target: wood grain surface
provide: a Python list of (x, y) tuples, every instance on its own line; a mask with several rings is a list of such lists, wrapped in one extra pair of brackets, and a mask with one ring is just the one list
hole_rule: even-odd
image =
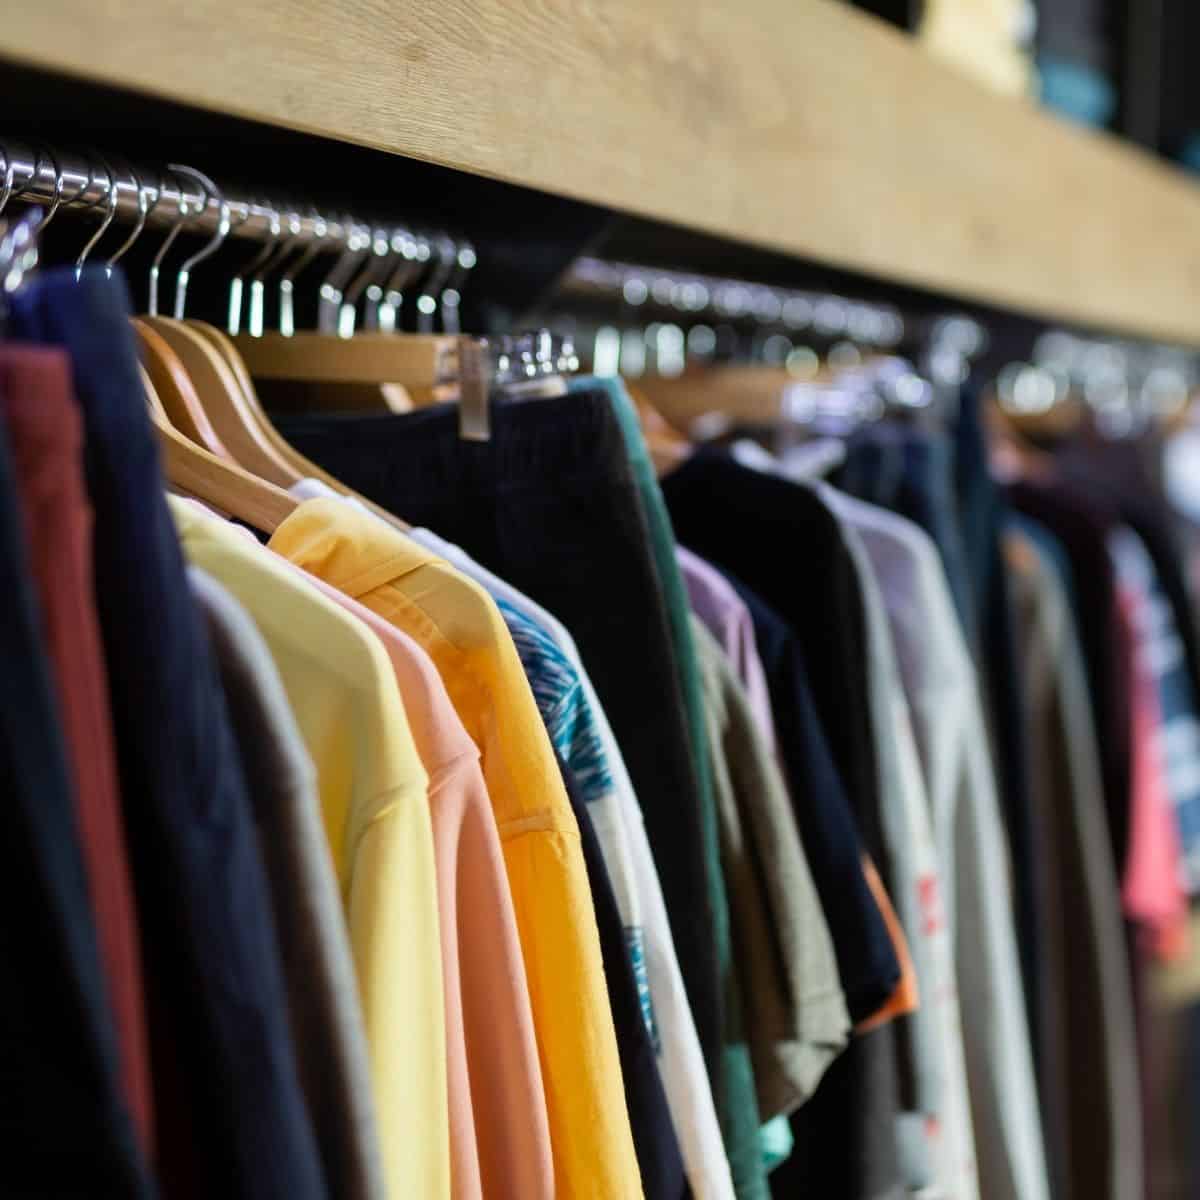
[(1180, 173), (1106, 137), (1075, 129), (1012, 99), (989, 92), (894, 31), (831, 0), (406, 0), (276, 0), (268, 4), (223, 0), (39, 0), (9, 5), (0, 28), (0, 57), (495, 177), (953, 295), (1130, 333), (1200, 344), (1200, 190)]

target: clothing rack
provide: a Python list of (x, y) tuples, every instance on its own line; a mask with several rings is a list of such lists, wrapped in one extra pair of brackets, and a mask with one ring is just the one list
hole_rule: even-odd
[(678, 314), (682, 319), (696, 321), (710, 318), (733, 322), (744, 320), (762, 327), (797, 332), (812, 329), (829, 336), (846, 335), (865, 344), (887, 349), (898, 344), (905, 333), (902, 315), (891, 305), (857, 303), (836, 295), (769, 286), (745, 280), (647, 267), (627, 262), (607, 262), (589, 256), (578, 259), (560, 283), (557, 296), (565, 300), (621, 302), (627, 310), (652, 309)]
[(194, 168), (178, 164), (148, 169), (100, 154), (87, 155), (0, 139), (0, 213), (10, 200), (37, 203), (55, 211), (60, 207), (99, 212), (105, 224), (118, 219), (140, 222), (138, 228), (149, 226), (225, 238), (235, 237), (268, 243), (283, 255), (307, 246), (315, 253), (341, 251), (357, 256), (351, 263), (366, 262), (373, 254), (381, 266), (387, 260), (410, 266), (410, 278), (429, 272), (423, 288), (433, 304), (457, 306), (458, 290), (478, 259), (471, 243), (443, 232), (428, 234), (347, 214), (325, 216), (310, 205), (298, 206), (225, 190)]
[(116, 23), (105, 6), (47, 0), (5, 13), (0, 55), (6, 62), (443, 166), (955, 297), (1116, 332), (1200, 343), (1200, 280), (1193, 234), (1200, 225), (1200, 194), (1188, 178), (1109, 138), (1080, 129), (981, 87), (898, 32), (833, 0), (757, 0), (698, 12), (687, 0), (623, 0), (599, 13), (578, 0), (515, 16), (504, 0), (417, 0), (394, 12), (364, 0), (321, 6), (299, 0), (235, 10), (217, 0), (135, 0)]

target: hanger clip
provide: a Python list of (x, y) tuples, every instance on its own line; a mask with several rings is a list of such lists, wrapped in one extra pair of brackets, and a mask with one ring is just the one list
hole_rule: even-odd
[(458, 339), (459, 380), (459, 438), (468, 441), (485, 442), (490, 440), (490, 417), (489, 398), (491, 379), (489, 346), (485, 339), (460, 335)]

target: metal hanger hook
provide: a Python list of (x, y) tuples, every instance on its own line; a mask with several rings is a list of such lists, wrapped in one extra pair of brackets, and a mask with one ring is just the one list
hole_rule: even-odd
[(5, 167), (2, 186), (0, 184), (0, 214), (2, 214), (13, 192), (15, 167), (12, 156), (8, 153), (7, 148), (0, 146), (0, 152), (3, 156)]
[(372, 237), (370, 229), (354, 222), (354, 217), (348, 217), (345, 224), (346, 238), (343, 251), (320, 285), (318, 307), (318, 330), (323, 333), (338, 333), (338, 320), (340, 315), (344, 289), (353, 275), (357, 266), (370, 252)]
[[(64, 178), (56, 157), (51, 149), (46, 146), (45, 151), (54, 172), (54, 193), (52, 199), (40, 224), (39, 230), (44, 229), (55, 216), (62, 201), (62, 195), (64, 184)], [(35, 177), (40, 175), (42, 154), (42, 148), (40, 144), (35, 150)]]
[[(187, 222), (189, 215), (189, 202), (184, 189), (180, 185), (177, 203), (177, 216), (170, 230), (152, 261), (149, 276), (148, 313), (153, 316), (158, 315), (158, 285), (162, 264), (166, 255), (182, 228)], [(162, 193), (162, 184), (160, 179), (159, 193)]]
[(436, 255), (432, 268), (423, 285), (422, 292), (417, 301), (418, 313), (418, 331), (427, 334), (434, 333), (435, 318), (439, 313), (443, 289), (455, 268), (458, 246), (443, 232), (434, 236), (432, 247)]
[(287, 230), (287, 235), (272, 242), (272, 252), (259, 260), (250, 282), (250, 306), (247, 332), (253, 337), (260, 337), (265, 333), (266, 299), (266, 277), (284, 263), (302, 239), (303, 229), (302, 219), (298, 211), (292, 210), (285, 213)]
[(209, 241), (181, 264), (177, 273), (174, 309), (174, 319), (180, 320), (184, 319), (187, 290), (191, 272), (196, 265), (212, 256), (226, 240), (230, 229), (230, 205), (217, 185), (207, 176), (195, 169), (181, 164), (168, 164), (168, 169), (177, 175), (182, 174), (195, 180), (204, 190), (204, 196), (197, 214), (201, 216), (207, 209), (210, 198), (217, 200), (219, 213), (217, 228)]
[(148, 186), (144, 186), (136, 170), (129, 164), (129, 172), (137, 193), (138, 216), (132, 231), (123, 243), (112, 253), (106, 264), (106, 272), (111, 276), (112, 270), (138, 239), (143, 231), (150, 213), (156, 208), (161, 196), (161, 179), (158, 187), (154, 191), (154, 199), (152, 205), (147, 198)]
[(370, 284), (386, 272), (393, 253), (389, 231), (383, 228), (376, 228), (370, 232), (370, 242), (369, 251), (360, 269), (346, 287), (338, 316), (338, 334), (344, 337), (352, 336), (356, 328), (358, 301)]
[(454, 260), (454, 267), (441, 293), (440, 302), (443, 331), (448, 334), (456, 335), (461, 333), (460, 303), (467, 278), (477, 263), (477, 255), (471, 243), (464, 241), (456, 245)]
[(328, 223), (320, 213), (313, 210), (313, 237), (303, 252), (288, 268), (281, 276), (279, 284), (279, 332), (285, 336), (295, 336), (295, 317), (294, 304), (295, 290), (294, 281), (313, 259), (325, 250), (328, 237)]
[[(105, 214), (98, 228), (82, 249), (76, 261), (75, 268), (76, 280), (80, 279), (88, 256), (103, 237), (116, 215), (118, 197), (116, 177), (111, 166), (103, 155), (99, 155), (106, 172), (106, 190), (105, 199), (106, 209)], [(91, 166), (89, 161), (89, 177), (91, 173)]]
[(270, 216), (269, 235), (264, 245), (251, 258), (230, 281), (229, 302), (226, 327), (229, 333), (236, 336), (240, 332), (244, 290), (246, 277), (253, 275), (271, 256), (279, 243), (281, 235), (281, 219), (279, 211), (270, 205), (264, 203), (258, 206), (266, 209)]

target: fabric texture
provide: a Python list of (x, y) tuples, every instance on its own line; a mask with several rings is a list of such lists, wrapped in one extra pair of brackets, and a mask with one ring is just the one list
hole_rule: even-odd
[[(416, 642), (386, 620), (315, 576), (303, 573), (307, 581), (376, 634), (391, 660), (418, 750), (427, 773), (438, 881), (443, 971), (445, 980), (448, 1078), (451, 1105), (452, 1185), (457, 1191), (475, 1177), (467, 1157), (472, 1140), (478, 1153), (479, 1180), (486, 1194), (509, 1189), (530, 1197), (553, 1195), (554, 1175), (549, 1125), (526, 974), (501, 844), (476, 745), (466, 732), (432, 660)], [(463, 1121), (474, 1120), (474, 1139), (464, 1136)], [(465, 1090), (464, 1070), (469, 1076), (469, 1105)]]
[(1031, 762), (1024, 707), (1026, 688), (1017, 651), (1013, 600), (1003, 554), (1003, 535), (1010, 508), (1003, 490), (990, 469), (980, 393), (973, 379), (959, 390), (953, 427), (953, 471), (958, 520), (964, 543), (979, 640), (977, 667), (992, 742), (999, 800), (1007, 834), (1013, 881), (1013, 901), (1027, 1012), (1036, 1063), (1041, 1039), (1038, 1024), (1044, 1006), (1047, 968), (1041, 935), (1048, 864), (1039, 852), (1030, 781)]
[(754, 624), (748, 609), (731, 583), (713, 566), (680, 545), (676, 551), (679, 566), (688, 594), (689, 606), (718, 644), (731, 663), (743, 688), (760, 733), (772, 755), (779, 756), (770, 695), (762, 662), (755, 640)]
[(831, 932), (848, 1010), (856, 1025), (872, 1018), (890, 1001), (901, 981), (901, 968), (883, 909), (862, 865), (868, 861), (813, 703), (807, 672), (798, 643), (782, 618), (747, 586), (727, 575), (751, 614), (771, 696), (786, 780), (804, 845)]
[(871, 556), (885, 601), (927, 787), (938, 859), (945, 885), (939, 897), (929, 897), (928, 919), (947, 923), (953, 943), (981, 1196), (1047, 1196), (1048, 1175), (1009, 897), (1003, 834), (976, 679), (956, 620), (944, 572), (934, 543), (910, 521), (877, 509), (858, 509), (857, 530)]
[(347, 1200), (376, 1200), (387, 1195), (371, 1087), (369, 1056), (348, 933), (322, 823), (316, 772), (289, 704), (284, 686), (268, 647), (248, 613), (221, 584), (197, 566), (188, 567), (188, 580), (206, 619), (242, 761), (272, 896), (288, 998), (288, 1012), (302, 1082), (326, 1177)]
[(417, 754), (392, 669), (383, 650), (371, 634), (261, 546), (226, 523), (172, 497), (171, 509), (187, 559), (216, 578), (246, 609), (269, 647), (315, 769), (325, 836), (346, 917), (370, 1057), (372, 1085), (389, 1192), (446, 1197), (451, 1193), (444, 1014), (435, 872), (424, 768)]
[(1053, 477), (1039, 480), (1024, 479), (1009, 485), (1008, 493), (1015, 510), (1037, 521), (1058, 539), (1069, 561), (1074, 583), (1073, 604), (1087, 675), (1089, 698), (1100, 751), (1102, 779), (1113, 857), (1118, 873), (1122, 871), (1127, 854), (1130, 786), (1131, 727), (1129, 664), (1130, 652), (1117, 598), (1115, 569), (1107, 545), (1108, 534), (1120, 521), (1108, 501)]
[(644, 1023), (651, 1038), (655, 1036), (653, 1008), (644, 971), (644, 940), (636, 915), (637, 903), (630, 856), (605, 747), (576, 668), (547, 633), (536, 622), (504, 598), (495, 601), (511, 635), (555, 751), (565, 765), (574, 784), (592, 814), (593, 831), (601, 822), (609, 832), (605, 842), (613, 851), (605, 855), (607, 884), (613, 889), (622, 918), (623, 935), (632, 967), (640, 977), (638, 988)]
[(729, 896), (739, 975), (744, 982), (745, 1009), (760, 1115), (765, 1119), (791, 1113), (810, 1097), (824, 1072), (848, 1041), (849, 1023), (831, 938), (810, 873), (782, 776), (756, 726), (747, 697), (720, 646), (698, 618), (694, 618), (693, 636), (701, 671), (722, 840), (722, 861)]
[[(785, 618), (781, 643), (770, 645), (765, 635), (757, 639), (774, 699), (771, 663), (775, 662), (782, 698), (774, 705), (782, 754), (792, 754), (798, 770), (788, 772), (803, 836), (816, 879), (834, 939), (842, 985), (852, 1020), (870, 1017), (891, 996), (900, 978), (900, 967), (884, 921), (863, 874), (863, 845), (885, 870), (875, 791), (877, 784), (862, 658), (861, 606), (853, 567), (848, 561), (834, 520), (807, 490), (741, 466), (720, 452), (701, 450), (663, 479), (663, 490), (675, 528), (684, 544), (727, 572), (735, 572)], [(854, 1042), (829, 1071), (816, 1093), (791, 1119), (797, 1152), (771, 1176), (772, 1190), (809, 1185), (819, 1194), (855, 1196), (863, 1189), (891, 1188), (901, 1180), (891, 1115), (899, 1108), (894, 1029), (890, 1025)], [(821, 567), (812, 577), (816, 586), (796, 587), (795, 563), (779, 546), (805, 546)], [(849, 920), (853, 935), (844, 937), (834, 921)], [(743, 595), (753, 614), (763, 601)], [(852, 1166), (843, 1161), (848, 1154), (866, 1157)], [(857, 889), (862, 907), (850, 907)]]
[[(891, 624), (883, 591), (885, 577), (891, 566), (886, 539), (887, 514), (821, 484), (817, 493), (843, 523), (849, 551), (858, 567), (867, 616), (872, 715), (879, 748), (880, 794), (894, 875), (891, 881), (916, 963), (923, 1002), (904, 1028), (914, 1077), (912, 1101), (917, 1112), (934, 1120), (902, 1120), (900, 1133), (910, 1186), (920, 1187), (927, 1172), (949, 1195), (979, 1195), (975, 1143), (967, 1090), (962, 1020), (955, 983), (955, 958), (950, 925), (941, 917), (946, 884), (945, 865), (937, 857), (932, 812), (893, 639), (899, 631)], [(927, 613), (905, 613), (917, 621), (927, 620)]]
[[(575, 669), (614, 780), (638, 903), (644, 944), (644, 970), (640, 973), (633, 953), (635, 977), (648, 983), (651, 1003), (650, 1027), (658, 1055), (658, 1062), (693, 1194), (700, 1200), (721, 1200), (734, 1194), (728, 1161), (724, 1154), (716, 1110), (667, 917), (663, 893), (640, 806), (622, 754), (572, 636), (560, 621), (525, 595), (472, 559), (466, 552), (427, 529), (416, 528), (409, 535), (482, 585), (494, 598), (525, 614), (551, 638)], [(619, 869), (612, 862), (621, 852), (613, 836), (613, 822), (593, 821), (610, 877)]]
[(82, 457), (82, 421), (71, 389), (70, 362), (60, 351), (6, 346), (0, 348), (0, 403), (8, 431), (29, 557), (41, 608), (46, 649), (52, 665), (70, 764), (80, 835), (111, 1006), (117, 1029), (123, 1089), (148, 1159), (154, 1158), (153, 1103), (140, 941), (119, 790), (107, 682), (92, 577), (91, 533), (92, 515), (84, 487)]
[(559, 756), (564, 785), (580, 828), (581, 846), (592, 893), (608, 991), (620, 1055), (626, 1101), (636, 1149), (643, 1191), (646, 1197), (690, 1197), (683, 1164), (636, 987), (620, 915), (597, 837), (591, 823), (591, 809), (568, 764)]
[(900, 1162), (895, 1126), (899, 1103), (894, 1023), (853, 1039), (825, 1074), (813, 1098), (791, 1117), (794, 1148), (789, 1158), (775, 1169), (770, 1176), (771, 1195), (778, 1200), (790, 1200), (798, 1196), (836, 1197), (840, 1200), (905, 1200), (910, 1194)]
[(1019, 700), (1021, 691), (1012, 650), (1007, 588), (999, 551), (999, 515), (1003, 501), (990, 479), (972, 396), (961, 396), (955, 435), (886, 424), (862, 431), (853, 442), (846, 466), (837, 476), (838, 485), (854, 495), (905, 516), (926, 532), (935, 544), (952, 594), (984, 700), (991, 757), (1004, 822), (1027, 1020), (1035, 1034), (1043, 967), (1038, 916), (1041, 872), (1033, 836), (1027, 776), (1028, 764)]
[(122, 799), (143, 939), (154, 1074), (159, 1176), (166, 1194), (320, 1197), (327, 1191), (286, 1024), (285, 993), (267, 887), (237, 752), (205, 632), (186, 581), (180, 550), (163, 497), (164, 486), (140, 383), (124, 284), (98, 267), (81, 273), (67, 267), (40, 275), (11, 300), (10, 332), (24, 340), (66, 347), (72, 361), (74, 387), (84, 418), (86, 476), (95, 519), (95, 583), (109, 682)]
[[(619, 427), (606, 396), (593, 395), (494, 407), (492, 439), (485, 444), (460, 441), (456, 414), (447, 405), (400, 416), (277, 416), (277, 428), (297, 449), (367, 497), (410, 522), (434, 528), (554, 614), (569, 627), (618, 740), (645, 816), (695, 1024), (710, 1071), (720, 1058), (721, 996), (700, 819), (700, 800), (662, 594), (647, 547), (648, 536)], [(597, 580), (612, 579), (598, 604)]]
[[(23, 977), (0, 990), (0, 1139), (18, 1149), (6, 1166), (5, 1186), (15, 1195), (114, 1195), (147, 1198), (158, 1196), (122, 1089), (120, 1051), (106, 984), (77, 820), (69, 756), (43, 642), (43, 620), (31, 582), (33, 573), (22, 527), (19, 495), (5, 428), (0, 422), (0, 658), (0, 784), (6, 800), (0, 808), (0, 829), (11, 860), (0, 881), (0, 896), (13, 918), (0, 923), (0, 954), (6, 964), (20, 964)], [(76, 1135), (64, 1140), (62, 1130), (71, 1129)]]
[(1160, 709), (1159, 748), (1178, 832), (1182, 862), (1181, 884), (1191, 895), (1200, 890), (1200, 720), (1184, 631), (1191, 614), (1185, 610), (1183, 627), (1179, 624), (1174, 606), (1145, 543), (1133, 529), (1124, 525), (1111, 535), (1109, 543), (1117, 571), (1119, 585), (1129, 590), (1137, 599), (1131, 608), (1135, 637), (1154, 683)]
[[(852, 1021), (870, 1017), (891, 996), (901, 973), (887, 929), (861, 870), (865, 847), (879, 863), (877, 830), (862, 831), (862, 820), (873, 820), (876, 779), (864, 680), (844, 680), (855, 700), (842, 695), (845, 670), (837, 655), (863, 640), (847, 629), (845, 642), (822, 646), (830, 629), (846, 624), (844, 614), (857, 606), (840, 589), (858, 589), (853, 567), (847, 560), (823, 573), (830, 589), (795, 586), (794, 560), (778, 551), (781, 544), (817, 550), (807, 541), (815, 521), (823, 522), (822, 537), (837, 536), (835, 522), (811, 493), (784, 480), (761, 475), (718, 452), (700, 451), (663, 481), (664, 494), (682, 542), (721, 568), (751, 610), (759, 652), (766, 671), (781, 751), (800, 829), (833, 935), (843, 987)], [(841, 700), (854, 717), (845, 721)]]
[(484, 774), (502, 841), (530, 990), (551, 1130), (557, 1190), (563, 1196), (639, 1195), (640, 1185), (589, 888), (574, 820), (554, 756), (512, 641), (493, 602), (483, 590), (411, 540), (345, 504), (330, 500), (307, 500), (276, 529), (269, 544), (280, 554), (339, 588), (410, 634), (432, 656), (466, 729), (480, 749)]
[(687, 720), (689, 744), (700, 794), (700, 817), (719, 971), (725, 980), (722, 1005), (723, 1052), (717, 1090), (725, 1125), (725, 1138), (739, 1196), (765, 1194), (761, 1131), (754, 1131), (755, 1153), (750, 1152), (751, 1115), (755, 1112), (752, 1064), (746, 1041), (743, 990), (733, 962), (728, 891), (724, 883), (712, 758), (704, 701), (704, 695), (686, 591), (676, 559), (677, 546), (671, 522), (633, 403), (620, 379), (581, 378), (568, 384), (578, 394), (594, 386), (605, 390), (621, 430), (649, 535), (649, 544), (666, 609), (669, 631)]
[[(471, 444), (458, 438), (455, 412), (444, 406), (398, 417), (288, 420), (282, 430), (303, 451), (391, 511), (439, 529), (569, 625), (620, 742), (642, 806), (697, 1029), (701, 1040), (735, 1180), (761, 1192), (763, 1185), (749, 1054), (736, 1012), (724, 1017), (724, 1003), (737, 1004), (713, 813), (696, 774), (681, 680), (653, 543), (629, 459), (627, 441), (608, 393), (584, 392), (533, 404), (495, 405), (491, 441)], [(661, 556), (674, 569), (673, 542), (660, 541)], [(597, 603), (597, 579), (610, 579), (602, 604)]]
[(1044, 858), (1051, 867), (1043, 925), (1054, 969), (1044, 993), (1052, 1003), (1042, 1018), (1045, 1046), (1039, 1061), (1047, 1129), (1047, 1148), (1057, 1196), (1134, 1199), (1145, 1194), (1141, 1165), (1140, 1111), (1133, 1011), (1121, 920), (1118, 883), (1111, 859), (1100, 780), (1099, 753), (1089, 713), (1083, 662), (1068, 596), (1065, 555), (1044, 530), (1022, 518), (1015, 521), (1005, 541), (1006, 562), (1013, 584), (1019, 644), (1026, 684), (1034, 808), (1049, 851)]
[[(1113, 554), (1117, 567), (1118, 600), (1132, 650), (1131, 788), (1128, 851), (1120, 887), (1126, 915), (1147, 934), (1153, 946), (1167, 958), (1186, 950), (1187, 900), (1184, 890), (1180, 841), (1174, 820), (1167, 765), (1161, 733), (1164, 724), (1161, 699), (1151, 654), (1153, 644), (1143, 635), (1147, 622), (1143, 615), (1152, 601), (1137, 575), (1131, 576), (1123, 567), (1119, 548)], [(1121, 529), (1109, 541), (1119, 543)]]

